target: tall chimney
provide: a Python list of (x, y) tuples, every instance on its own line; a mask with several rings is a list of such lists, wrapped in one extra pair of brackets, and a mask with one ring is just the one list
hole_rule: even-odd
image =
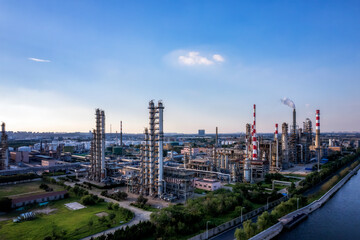
[(257, 146), (256, 129), (256, 105), (254, 104), (253, 121), (253, 130), (252, 137), (253, 153), (252, 158), (254, 161), (258, 160), (257, 151)]
[(216, 134), (215, 143), (215, 147), (218, 147), (218, 127), (216, 127)]
[(122, 136), (122, 121), (120, 121), (120, 143), (121, 149), (123, 147)]
[(295, 136), (296, 132), (296, 110), (294, 107), (293, 112), (293, 133)]
[(316, 110), (316, 129), (315, 144), (315, 148), (320, 148), (320, 110)]
[(278, 147), (279, 149), (278, 142), (279, 144), (278, 137), (278, 125), (276, 122), (275, 127), (275, 133), (276, 149), (276, 167), (278, 170), (279, 164), (279, 156)]

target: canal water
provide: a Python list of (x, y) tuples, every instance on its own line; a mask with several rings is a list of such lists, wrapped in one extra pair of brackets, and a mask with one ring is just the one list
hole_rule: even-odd
[(282, 240), (323, 240), (321, 239), (330, 240), (334, 239), (347, 240), (360, 239), (360, 171), (358, 174), (353, 176), (325, 205), (311, 214), (310, 214), (308, 218), (290, 231), (285, 230), (275, 239)]

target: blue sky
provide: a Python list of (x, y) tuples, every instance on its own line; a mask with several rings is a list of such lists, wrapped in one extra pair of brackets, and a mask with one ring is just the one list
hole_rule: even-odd
[(244, 132), (245, 124), (252, 121), (252, 104), (257, 104), (257, 132), (274, 132), (274, 123), (291, 122), (291, 109), (281, 104), (280, 98), (290, 97), (296, 103), (299, 126), (308, 117), (315, 122), (315, 110), (320, 108), (322, 131), (360, 131), (360, 78), (360, 3), (356, 1), (32, 1), (10, 1), (0, 0), (0, 121), (6, 121), (9, 130), (46, 131), (88, 131), (94, 126), (94, 109), (98, 107), (105, 109), (108, 130), (111, 123), (114, 131), (118, 130), (118, 122), (122, 119), (125, 132), (142, 132), (148, 121), (147, 110), (148, 101), (162, 99), (165, 105), (164, 127), (166, 132), (179, 132), (190, 133), (202, 129), (212, 133), (218, 125), (220, 132)]

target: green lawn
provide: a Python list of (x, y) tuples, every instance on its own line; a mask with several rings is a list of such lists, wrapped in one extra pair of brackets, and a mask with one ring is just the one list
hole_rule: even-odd
[[(55, 212), (49, 215), (42, 214), (38, 215), (36, 219), (19, 223), (14, 223), (11, 221), (0, 222), (0, 235), (2, 240), (21, 239), (41, 239), (52, 234), (53, 228), (60, 236), (63, 230), (66, 230), (65, 239), (79, 239), (105, 230), (109, 228), (108, 224), (110, 223), (112, 227), (120, 225), (120, 221), (124, 221), (124, 223), (130, 220), (131, 217), (126, 218), (125, 214), (120, 210), (107, 210), (107, 203), (103, 202), (93, 206), (88, 206), (83, 209), (73, 211), (66, 208), (63, 204), (76, 201), (79, 202), (79, 197), (70, 197), (70, 198), (52, 202), (47, 207), (58, 209)], [(114, 212), (116, 215), (115, 219), (111, 222), (100, 223), (95, 213), (105, 212), (109, 213)], [(93, 226), (89, 226), (90, 218), (93, 222)]]
[[(40, 194), (46, 192), (46, 191), (39, 188), (40, 184), (44, 182), (41, 181), (37, 181), (33, 182), (25, 183), (9, 185), (1, 186), (0, 189), (0, 198), (2, 197), (6, 197), (15, 198), (22, 197), (30, 195)], [(54, 189), (54, 191), (58, 191), (65, 190), (60, 186), (46, 183), (48, 186)], [(12, 196), (14, 195), (19, 195), (17, 196)]]

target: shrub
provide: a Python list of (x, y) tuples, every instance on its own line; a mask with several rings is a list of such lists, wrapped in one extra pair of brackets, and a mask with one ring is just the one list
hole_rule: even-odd
[(96, 202), (94, 198), (92, 198), (94, 197), (90, 195), (86, 195), (82, 197), (81, 200), (82, 204), (87, 205), (92, 205), (96, 204)]
[(7, 212), (11, 211), (12, 200), (11, 199), (7, 197), (2, 197), (4, 198), (0, 198), (0, 211), (3, 212)]

